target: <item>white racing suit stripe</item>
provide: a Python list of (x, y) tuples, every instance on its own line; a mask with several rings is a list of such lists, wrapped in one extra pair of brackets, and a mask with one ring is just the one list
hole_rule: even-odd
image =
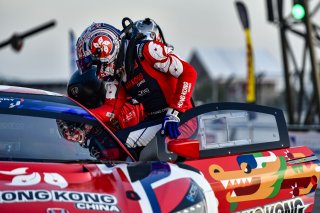
[(137, 146), (145, 146), (154, 138), (156, 134), (161, 128), (161, 124), (157, 124), (159, 125), (156, 125), (141, 129), (131, 132), (128, 137), (126, 141), (126, 145), (129, 147), (133, 148)]

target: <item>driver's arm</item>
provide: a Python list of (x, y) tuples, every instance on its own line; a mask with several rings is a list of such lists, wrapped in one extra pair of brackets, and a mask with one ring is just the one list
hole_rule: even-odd
[(126, 101), (123, 106), (118, 112), (115, 116), (117, 116), (115, 118), (119, 123), (120, 128), (124, 128), (131, 127), (138, 124), (139, 123), (144, 120), (145, 116), (143, 105), (139, 103), (138, 104), (134, 104), (128, 101)]

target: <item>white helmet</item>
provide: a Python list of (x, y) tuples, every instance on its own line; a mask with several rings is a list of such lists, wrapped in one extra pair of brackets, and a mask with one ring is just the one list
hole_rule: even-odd
[(103, 23), (93, 23), (93, 24), (84, 30), (84, 31), (78, 39), (76, 46), (77, 58), (78, 58), (77, 63), (80, 74), (91, 68), (92, 65), (98, 65), (98, 71), (109, 72), (113, 72), (114, 66), (114, 62), (119, 52), (120, 44), (120, 31), (114, 27), (110, 25)]
[(147, 37), (144, 39), (149, 40), (153, 40), (157, 41), (164, 42), (163, 36), (159, 27), (155, 22), (155, 21), (149, 18), (145, 18), (144, 20), (141, 20), (134, 22), (134, 26), (138, 32), (139, 32), (145, 35)]

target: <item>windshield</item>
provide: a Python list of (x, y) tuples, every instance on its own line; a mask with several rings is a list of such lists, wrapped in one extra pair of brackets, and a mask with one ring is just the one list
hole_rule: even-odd
[[(82, 161), (99, 159), (100, 160), (123, 160), (128, 156), (98, 121), (84, 110), (69, 100), (65, 103), (65, 99), (62, 103), (52, 102), (45, 100), (36, 100), (33, 98), (24, 98), (17, 104), (17, 97), (4, 98), (0, 96), (0, 160), (7, 160), (47, 161)], [(11, 99), (14, 104), (9, 103)], [(68, 101), (72, 103), (73, 105), (68, 104)], [(64, 96), (60, 98), (66, 99)]]

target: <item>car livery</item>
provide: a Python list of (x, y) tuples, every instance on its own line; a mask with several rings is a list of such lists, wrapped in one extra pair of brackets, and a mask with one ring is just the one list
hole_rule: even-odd
[[(240, 103), (220, 103), (203, 105), (189, 110), (183, 114), (179, 128), (183, 135), (176, 139), (164, 138), (157, 132), (150, 143), (137, 155), (135, 151), (124, 146), (128, 135), (159, 125), (161, 121), (144, 122), (136, 126), (113, 133), (91, 113), (76, 102), (62, 95), (34, 89), (5, 86), (0, 86), (0, 206), (1, 212), (182, 212), (235, 212), (239, 213), (268, 212), (312, 212), (315, 201), (315, 191), (320, 178), (320, 170), (319, 161), (312, 151), (306, 147), (290, 147), (286, 123), (281, 110), (269, 107)], [(64, 137), (65, 126), (69, 135), (82, 139), (80, 144)], [(85, 126), (89, 131), (82, 131)]]
[[(1, 168), (0, 175), (1, 180), (0, 203), (2, 212), (44, 212), (48, 209), (57, 207), (72, 212), (78, 211), (83, 212), (94, 210), (96, 211), (115, 212), (133, 212), (129, 210), (134, 208), (134, 212), (167, 212), (179, 210), (179, 205), (183, 207), (187, 204), (195, 204), (200, 208), (205, 209), (205, 199), (214, 199), (211, 188), (200, 174), (187, 170), (181, 173), (183, 170), (176, 165), (162, 162), (155, 162), (151, 163), (145, 163), (121, 164), (114, 166), (108, 166), (104, 164), (93, 164), (87, 165), (71, 164), (15, 163), (0, 163)], [(142, 172), (147, 177), (140, 177)], [(159, 201), (167, 203), (163, 206)], [(141, 170), (140, 174), (134, 171)], [(174, 196), (172, 196), (172, 191), (175, 191)]]
[[(217, 207), (217, 201), (209, 184), (200, 172), (188, 167), (161, 161), (143, 162), (135, 161), (128, 150), (122, 150), (124, 145), (118, 144), (112, 133), (104, 129), (95, 117), (76, 103), (64, 96), (43, 91), (13, 87), (2, 87), (0, 89), (0, 135), (0, 206), (1, 212), (152, 212), (179, 212), (187, 210), (208, 211), (215, 211)], [(76, 129), (84, 122), (97, 131), (90, 135), (91, 142), (86, 146), (75, 143), (71, 143), (62, 136), (60, 126), (60, 121), (64, 121), (66, 125)], [(96, 160), (95, 155), (98, 148), (94, 142), (108, 143), (104, 149), (104, 156), (109, 157), (106, 161)], [(216, 202), (206, 203), (208, 199)]]

